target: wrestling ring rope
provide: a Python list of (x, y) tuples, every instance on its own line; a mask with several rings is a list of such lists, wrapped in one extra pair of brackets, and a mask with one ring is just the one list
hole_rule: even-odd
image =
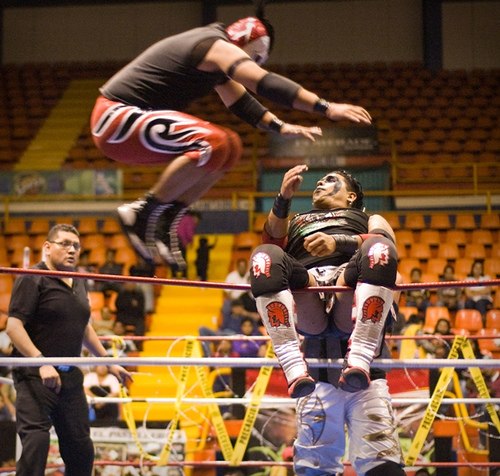
[[(195, 474), (196, 468), (240, 467), (245, 468), (277, 468), (285, 472), (272, 474), (286, 475), (286, 470), (292, 467), (292, 461), (271, 460), (247, 461), (243, 459), (259, 410), (272, 410), (270, 419), (283, 410), (289, 413), (294, 406), (293, 399), (265, 395), (267, 384), (274, 368), (279, 367), (269, 344), (265, 358), (202, 357), (200, 347), (201, 340), (221, 341), (221, 336), (209, 337), (190, 336), (178, 337), (138, 337), (126, 336), (127, 340), (171, 340), (186, 343), (184, 357), (118, 357), (117, 347), (122, 343), (113, 339), (113, 357), (37, 358), (3, 358), (2, 363), (7, 366), (38, 366), (42, 360), (44, 364), (86, 367), (98, 364), (132, 366), (162, 366), (168, 368), (177, 386), (176, 397), (149, 397), (129, 396), (126, 388), (122, 388), (120, 397), (89, 397), (89, 403), (118, 403), (122, 405), (123, 417), (138, 449), (139, 457), (129, 461), (118, 461), (102, 458), (94, 462), (95, 467), (108, 466), (146, 468), (179, 468), (179, 474)], [(481, 370), (500, 370), (500, 359), (476, 359), (468, 339), (498, 339), (498, 334), (477, 336), (442, 336), (442, 340), (450, 340), (449, 359), (376, 359), (372, 365), (384, 369), (402, 369), (416, 390), (420, 390), (412, 380), (410, 373), (439, 368), (440, 376), (432, 396), (424, 398), (417, 392), (408, 396), (393, 396), (391, 400), (395, 411), (398, 427), (409, 434), (413, 443), (406, 450), (406, 471), (418, 468), (469, 468), (482, 471), (500, 467), (500, 462), (471, 460), (448, 462), (433, 462), (422, 454), (429, 445), (428, 436), (435, 418), (456, 424), (460, 431), (458, 442), (468, 450), (467, 455), (474, 454), (484, 457), (486, 450), (473, 447), (462, 427), (467, 424), (477, 429), (478, 433), (493, 439), (499, 439), (500, 427), (496, 406), (500, 405), (500, 398), (491, 398)], [(173, 434), (180, 426), (181, 418), (185, 418), (190, 424), (197, 423), (187, 412), (200, 407), (197, 424), (206, 432), (212, 432), (212, 442), (218, 442), (224, 461), (206, 459), (202, 461), (184, 459), (177, 462)], [(1, 267), (0, 274), (28, 274), (102, 281), (131, 282), (171, 286), (203, 287), (217, 289), (250, 290), (249, 285), (145, 277)], [(147, 425), (148, 413), (144, 414), (143, 427), (137, 427), (130, 408), (134, 403), (174, 406), (177, 413), (166, 429), (166, 440), (160, 454), (149, 455), (138, 435)], [(233, 368), (260, 369), (257, 379), (245, 395), (233, 397), (216, 397), (207, 384), (207, 366), (216, 369)], [(237, 404), (247, 408), (239, 433), (230, 436), (237, 438), (233, 446), (219, 408)], [(478, 285), (479, 281), (451, 281), (401, 284), (394, 286), (393, 290), (432, 289), (447, 287), (470, 287)], [(466, 399), (458, 390), (455, 369), (467, 369), (478, 390), (478, 397)], [(342, 368), (343, 359), (308, 359), (310, 367)], [(351, 288), (338, 286), (310, 287), (296, 292), (349, 292)], [(195, 371), (203, 396), (188, 394), (192, 390), (187, 381), (189, 370)], [(429, 339), (430, 335), (408, 336), (386, 336), (386, 340)], [(499, 286), (500, 278), (480, 282), (480, 286)], [(441, 405), (455, 409), (453, 418), (441, 413)], [(242, 339), (242, 336), (222, 336), (224, 340)], [(62, 463), (49, 463), (48, 468), (61, 468)], [(0, 468), (0, 474), (11, 472), (15, 468)], [(180, 367), (180, 373), (175, 377), (172, 371), (172, 367)], [(476, 412), (470, 416), (466, 406), (474, 407)], [(1, 378), (0, 383), (12, 383), (9, 378)], [(488, 422), (478, 420), (486, 415), (490, 417)], [(195, 454), (193, 449), (187, 449), (186, 454)], [(258, 341), (267, 341), (267, 337), (258, 337)], [(146, 376), (145, 372), (132, 372)], [(459, 350), (464, 358), (458, 358)], [(421, 424), (415, 429), (416, 422)]]

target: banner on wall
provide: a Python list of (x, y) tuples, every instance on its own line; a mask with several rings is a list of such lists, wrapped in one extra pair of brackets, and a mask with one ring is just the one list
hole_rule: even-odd
[(379, 152), (377, 127), (338, 127), (323, 129), (323, 135), (319, 137), (313, 142), (301, 136), (288, 137), (275, 134), (269, 134), (269, 154), (271, 158), (268, 162), (274, 162), (276, 167), (289, 166), (281, 162), (286, 161), (296, 162), (299, 157), (301, 163), (305, 163), (311, 167), (321, 168), (335, 166), (348, 166), (350, 161), (356, 161), (357, 157), (366, 160), (367, 156), (376, 156)]
[[(128, 429), (115, 427), (91, 427), (91, 436), (95, 449), (95, 460), (115, 462), (131, 461), (135, 463), (140, 463), (141, 455)], [(93, 476), (127, 476), (137, 474), (155, 476), (182, 476), (183, 472), (182, 467), (168, 466), (156, 466), (139, 468), (135, 466), (94, 466)], [(138, 436), (144, 448), (148, 454), (159, 457), (166, 440), (167, 433), (165, 429), (159, 429), (137, 428)], [(173, 437), (172, 452), (171, 450), (169, 461), (185, 461), (185, 454), (186, 436), (184, 431), (176, 430)], [(50, 445), (48, 463), (57, 464), (62, 463), (59, 453), (57, 435), (52, 427), (50, 435)], [(50, 474), (54, 476), (63, 474), (54, 469)]]
[(18, 171), (1, 173), (0, 182), (0, 194), (21, 197), (36, 195), (60, 195), (111, 196), (121, 194), (123, 190), (123, 175), (121, 170), (110, 170), (44, 171)]

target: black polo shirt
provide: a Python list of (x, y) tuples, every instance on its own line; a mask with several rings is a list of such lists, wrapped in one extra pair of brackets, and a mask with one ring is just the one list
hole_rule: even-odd
[[(74, 279), (71, 288), (58, 278), (38, 275), (22, 275), (17, 278), (14, 284), (9, 309), (9, 316), (17, 318), (22, 321), (29, 336), (37, 348), (47, 357), (80, 357), (85, 330), (90, 318), (90, 310), (85, 279)], [(34, 268), (48, 270), (46, 264), (42, 262), (34, 266)], [(23, 355), (14, 347), (13, 356), (18, 357)]]

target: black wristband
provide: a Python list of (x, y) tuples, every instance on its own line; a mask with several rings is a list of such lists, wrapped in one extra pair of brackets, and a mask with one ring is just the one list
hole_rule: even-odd
[(336, 243), (335, 251), (340, 253), (352, 255), (357, 251), (358, 247), (358, 242), (356, 236), (344, 235), (343, 233), (338, 235), (332, 235)]
[(326, 113), (330, 106), (330, 103), (324, 99), (318, 99), (316, 103), (315, 103), (313, 107), (313, 111), (321, 113)]
[(291, 205), (291, 199), (285, 199), (279, 192), (275, 199), (272, 210), (275, 216), (281, 219), (285, 219), (288, 217)]
[(246, 122), (255, 127), (257, 126), (268, 109), (263, 106), (260, 102), (247, 92), (245, 92), (237, 101), (227, 108), (231, 111), (231, 112)]
[(274, 118), (266, 125), (268, 130), (275, 132), (280, 133), (282, 128), (285, 122), (277, 118)]

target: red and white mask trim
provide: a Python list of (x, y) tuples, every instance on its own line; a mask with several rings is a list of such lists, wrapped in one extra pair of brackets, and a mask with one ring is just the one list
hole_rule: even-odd
[(228, 26), (226, 30), (230, 41), (244, 50), (256, 63), (260, 65), (265, 63), (269, 56), (270, 42), (270, 38), (264, 25), (260, 20), (254, 17), (248, 17), (239, 20)]

